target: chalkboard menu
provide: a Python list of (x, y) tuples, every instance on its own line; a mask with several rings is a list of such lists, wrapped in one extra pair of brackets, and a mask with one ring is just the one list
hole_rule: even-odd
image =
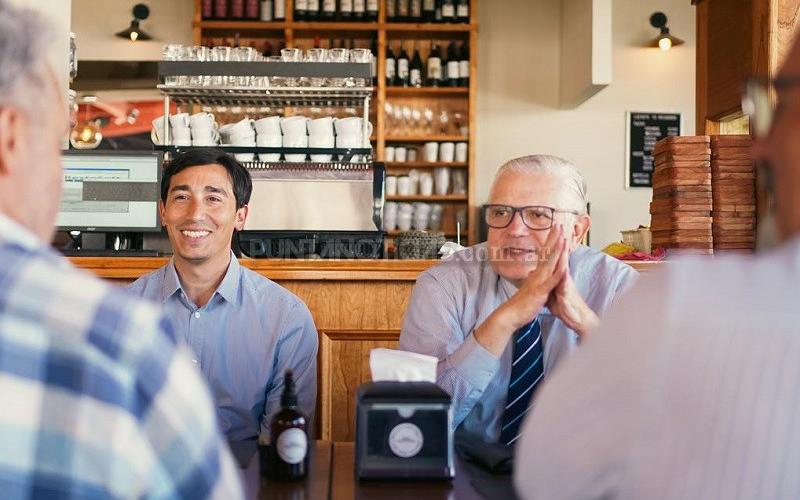
[(627, 117), (627, 140), (626, 177), (627, 187), (652, 187), (653, 162), (652, 151), (655, 144), (661, 139), (668, 136), (679, 136), (681, 131), (681, 115), (677, 113), (660, 113), (628, 112)]

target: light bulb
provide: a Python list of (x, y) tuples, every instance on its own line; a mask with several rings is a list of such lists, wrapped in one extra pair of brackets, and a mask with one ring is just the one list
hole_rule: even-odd
[(665, 51), (669, 50), (672, 46), (672, 41), (669, 37), (665, 36), (661, 38), (660, 38), (658, 42), (658, 45), (660, 49)]
[(132, 41), (136, 41), (138, 38), (138, 32), (134, 31), (133, 31), (130, 33), (130, 37)]

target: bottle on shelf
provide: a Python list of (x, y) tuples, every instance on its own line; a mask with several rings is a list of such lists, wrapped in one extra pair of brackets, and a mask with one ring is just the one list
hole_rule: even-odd
[(202, 0), (201, 7), (201, 16), (203, 20), (213, 19), (214, 15), (214, 0)]
[(315, 34), (313, 45), (313, 48), (321, 48), (321, 41), (320, 36), (319, 34)]
[(366, 0), (366, 22), (378, 22), (378, 12), (379, 8), (378, 4), (378, 0)]
[(385, 16), (387, 22), (397, 22), (397, 0), (385, 0)]
[(457, 87), (459, 82), (459, 73), (460, 71), (459, 58), (455, 42), (451, 41), (447, 49), (446, 72), (446, 85), (452, 87)]
[(469, 87), (470, 67), (470, 62), (469, 45), (466, 40), (461, 47), (459, 55), (459, 80), (458, 85), (462, 87)]
[(396, 85), (406, 87), (408, 87), (410, 82), (409, 77), (410, 77), (409, 72), (409, 57), (402, 42), (401, 41), (400, 50), (400, 54), (397, 60), (397, 79)]
[(228, 13), (229, 9), (228, 0), (214, 0), (213, 18), (220, 20), (226, 20), (230, 17)]
[(245, 15), (245, 4), (244, 0), (229, 0), (228, 13), (228, 18), (232, 20), (240, 20), (244, 19)]
[(441, 13), (442, 11), (442, 23), (451, 23), (455, 22), (456, 16), (455, 4), (455, 0), (442, 0)]
[(273, 17), (275, 21), (285, 21), (285, 1), (281, 0), (273, 0), (274, 10), (274, 15)]
[(442, 21), (442, 0), (435, 0), (434, 21), (436, 23), (441, 23)]
[(307, 9), (307, 0), (294, 0), (294, 15), (293, 20), (301, 22), (306, 21)]
[(386, 82), (386, 86), (391, 86), (395, 85), (396, 80), (397, 76), (397, 60), (393, 51), (387, 42), (386, 49), (385, 76)]
[(470, 23), (470, 8), (469, 4), (470, 0), (459, 0), (456, 9), (456, 14), (455, 18), (456, 22), (463, 23)]
[(267, 472), (274, 478), (291, 480), (305, 477), (308, 469), (309, 450), (307, 423), (307, 418), (298, 408), (298, 402), (292, 370), (286, 370), (284, 377), (284, 387), (281, 397), (281, 408), (272, 418), (270, 426), (271, 444)]
[(435, 21), (436, 0), (422, 0), (422, 21), (426, 23), (431, 23)]
[(409, 5), (409, 22), (418, 23), (422, 21), (422, 0), (410, 0)]
[(260, 0), (245, 0), (245, 18), (248, 20), (258, 20), (260, 12)]
[(410, 67), (409, 80), (410, 86), (418, 88), (422, 87), (423, 83), (423, 75), (424, 69), (418, 48), (415, 42), (413, 56)]
[(339, 19), (344, 22), (352, 21), (353, 15), (353, 10), (354, 4), (353, 0), (339, 0)]
[(377, 38), (373, 37), (370, 47), (371, 53), (371, 66), (372, 86), (378, 86), (377, 75)]
[(273, 0), (261, 0), (260, 3), (260, 17), (259, 17), (261, 21), (269, 22), (273, 21)]
[(442, 61), (439, 46), (433, 41), (431, 42), (432, 48), (427, 61), (427, 73), (426, 86), (437, 87), (442, 84)]
[(401, 22), (408, 22), (409, 18), (409, 0), (397, 0), (396, 15), (396, 21)]
[(310, 22), (318, 21), (320, 14), (320, 0), (307, 0), (306, 20)]
[(357, 22), (362, 22), (365, 20), (366, 10), (366, 4), (365, 0), (353, 0), (353, 20)]
[(265, 40), (263, 47), (262, 54), (265, 58), (271, 56), (273, 51), (273, 48), (271, 43), (269, 40)]
[(334, 21), (336, 17), (336, 8), (337, 0), (323, 0), (321, 16), (321, 20), (329, 22)]

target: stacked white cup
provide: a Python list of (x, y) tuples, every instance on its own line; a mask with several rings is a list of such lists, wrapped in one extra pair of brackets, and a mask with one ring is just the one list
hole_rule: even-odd
[[(282, 142), (284, 148), (308, 148), (309, 143), (307, 132), (307, 125), (309, 118), (299, 115), (280, 119), (280, 127), (283, 134), (283, 138)], [(286, 160), (292, 162), (303, 162), (306, 158), (306, 153), (300, 154), (285, 154)]]
[(189, 120), (191, 131), (192, 146), (214, 146), (218, 144), (220, 137), (217, 123), (213, 114), (208, 112), (201, 112), (190, 116)]
[[(254, 127), (254, 120), (249, 118), (245, 118), (238, 122), (224, 125), (218, 129), (224, 145), (250, 147), (256, 146), (256, 133)], [(246, 162), (253, 161), (254, 153), (238, 153), (233, 156), (239, 161)]]
[(424, 231), (428, 229), (429, 216), (431, 212), (431, 205), (426, 203), (422, 203), (418, 202), (413, 204), (413, 225), (415, 230)]
[[(368, 137), (372, 135), (373, 127), (371, 123), (367, 121), (367, 139), (363, 138), (363, 118), (359, 117), (349, 117), (336, 120), (334, 123), (336, 134), (335, 144), (337, 148), (347, 149), (348, 148), (365, 148), (369, 147), (369, 141)], [(356, 162), (361, 161), (360, 155), (354, 155), (352, 161)]]
[[(315, 119), (309, 121), (307, 125), (308, 131), (308, 144), (310, 148), (332, 148), (336, 145), (334, 131), (334, 123), (339, 120), (332, 117), (324, 117)], [(332, 160), (332, 155), (326, 154), (312, 154), (310, 156), (312, 161), (319, 162), (328, 162)]]
[[(254, 127), (257, 133), (256, 140), (256, 145), (260, 147), (268, 147), (281, 148), (283, 139), (280, 124), (281, 116), (270, 116), (259, 119), (254, 122)], [(280, 159), (280, 153), (258, 153), (259, 160), (265, 162), (278, 162)]]
[(412, 221), (414, 208), (412, 204), (408, 203), (401, 203), (398, 205), (397, 220), (397, 226), (400, 231), (407, 231), (411, 229), (412, 225)]
[(398, 204), (394, 202), (387, 202), (384, 206), (384, 212), (383, 227), (385, 231), (393, 231), (397, 226)]

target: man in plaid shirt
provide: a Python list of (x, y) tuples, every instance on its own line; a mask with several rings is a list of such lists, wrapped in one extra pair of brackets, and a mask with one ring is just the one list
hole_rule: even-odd
[(52, 70), (45, 61), (48, 28), (35, 14), (0, 1), (0, 235), (0, 431), (0, 497), (6, 499), (39, 498), (241, 498), (240, 473), (218, 431), (210, 394), (159, 310), (77, 270), (48, 248), (61, 192), (60, 146), (67, 128), (66, 109)]

